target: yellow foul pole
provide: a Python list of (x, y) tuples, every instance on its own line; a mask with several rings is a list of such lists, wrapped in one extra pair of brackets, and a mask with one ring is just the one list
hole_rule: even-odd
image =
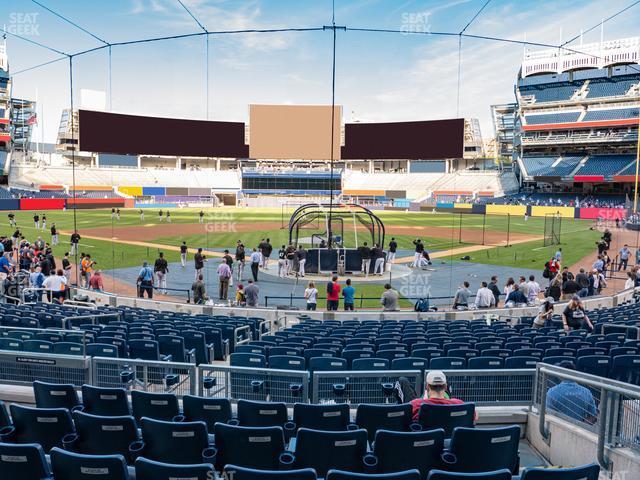
[(635, 176), (634, 183), (635, 181), (634, 192), (633, 213), (635, 214), (637, 213), (638, 199), (638, 188), (639, 178), (640, 156), (640, 115), (639, 113), (638, 124), (638, 131), (637, 150), (636, 161)]

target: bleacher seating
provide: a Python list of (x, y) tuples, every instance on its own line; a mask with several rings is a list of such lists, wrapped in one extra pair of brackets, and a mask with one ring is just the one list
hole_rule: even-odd
[(581, 88), (582, 82), (570, 85), (549, 84), (534, 86), (520, 87), (519, 91), (522, 96), (533, 96), (536, 103), (551, 102), (571, 99), (575, 92)]
[(59, 190), (41, 190), (43, 191), (21, 189), (19, 188), (11, 187), (10, 193), (13, 198), (39, 198), (43, 199), (54, 198), (69, 198), (69, 195), (63, 191)]
[(632, 76), (631, 78), (617, 77), (619, 78), (591, 80), (588, 86), (588, 94), (587, 98), (594, 98), (620, 96), (625, 95), (630, 88), (635, 84), (639, 84), (640, 80), (637, 76)]
[(556, 124), (557, 123), (567, 123), (576, 122), (580, 116), (580, 112), (558, 112), (560, 113), (532, 114), (527, 114), (525, 118), (528, 125)]
[(639, 108), (616, 108), (618, 109), (594, 110), (589, 110), (583, 118), (582, 121), (595, 121), (606, 120), (623, 119), (638, 118), (639, 112)]
[(557, 159), (557, 157), (543, 156), (539, 157), (533, 156), (525, 156), (522, 160), (526, 171), (529, 176), (548, 175), (551, 170), (553, 164)]
[(629, 164), (635, 160), (634, 155), (591, 155), (583, 165), (576, 171), (575, 175), (602, 175), (608, 178), (625, 169)]

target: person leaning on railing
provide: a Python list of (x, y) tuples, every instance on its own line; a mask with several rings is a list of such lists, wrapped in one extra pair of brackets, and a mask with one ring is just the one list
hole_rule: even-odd
[[(546, 396), (546, 404), (547, 408), (575, 420), (588, 423), (593, 425), (597, 420), (597, 411), (596, 404), (591, 391), (587, 388), (578, 384), (572, 380), (565, 379), (557, 385), (548, 390)], [(576, 370), (573, 362), (567, 360), (560, 363), (558, 366), (570, 370)]]

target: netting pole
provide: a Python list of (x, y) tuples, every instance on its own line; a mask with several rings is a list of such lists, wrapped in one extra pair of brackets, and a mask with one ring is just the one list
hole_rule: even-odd
[[(78, 144), (76, 144), (74, 115), (73, 86), (73, 56), (69, 56), (69, 75), (70, 97), (70, 116), (71, 128), (72, 148), (71, 152), (72, 162), (73, 207), (73, 228), (75, 234), (77, 230), (76, 193), (75, 160), (75, 151)], [(74, 255), (76, 285), (80, 285), (79, 278), (79, 270), (78, 262), (79, 256), (78, 247), (76, 245)]]
[(507, 223), (507, 242), (506, 247), (510, 246), (510, 213), (507, 213), (508, 222)]
[(460, 212), (459, 215), (459, 244), (463, 243), (462, 242), (462, 212)]
[(485, 245), (485, 236), (486, 218), (486, 214), (487, 213), (483, 214), (483, 220), (482, 237), (482, 245)]

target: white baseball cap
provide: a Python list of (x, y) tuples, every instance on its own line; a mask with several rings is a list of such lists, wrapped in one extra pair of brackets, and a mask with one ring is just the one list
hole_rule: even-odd
[(428, 372), (426, 380), (427, 385), (446, 385), (447, 381), (445, 374), (441, 371), (437, 370), (433, 370)]

